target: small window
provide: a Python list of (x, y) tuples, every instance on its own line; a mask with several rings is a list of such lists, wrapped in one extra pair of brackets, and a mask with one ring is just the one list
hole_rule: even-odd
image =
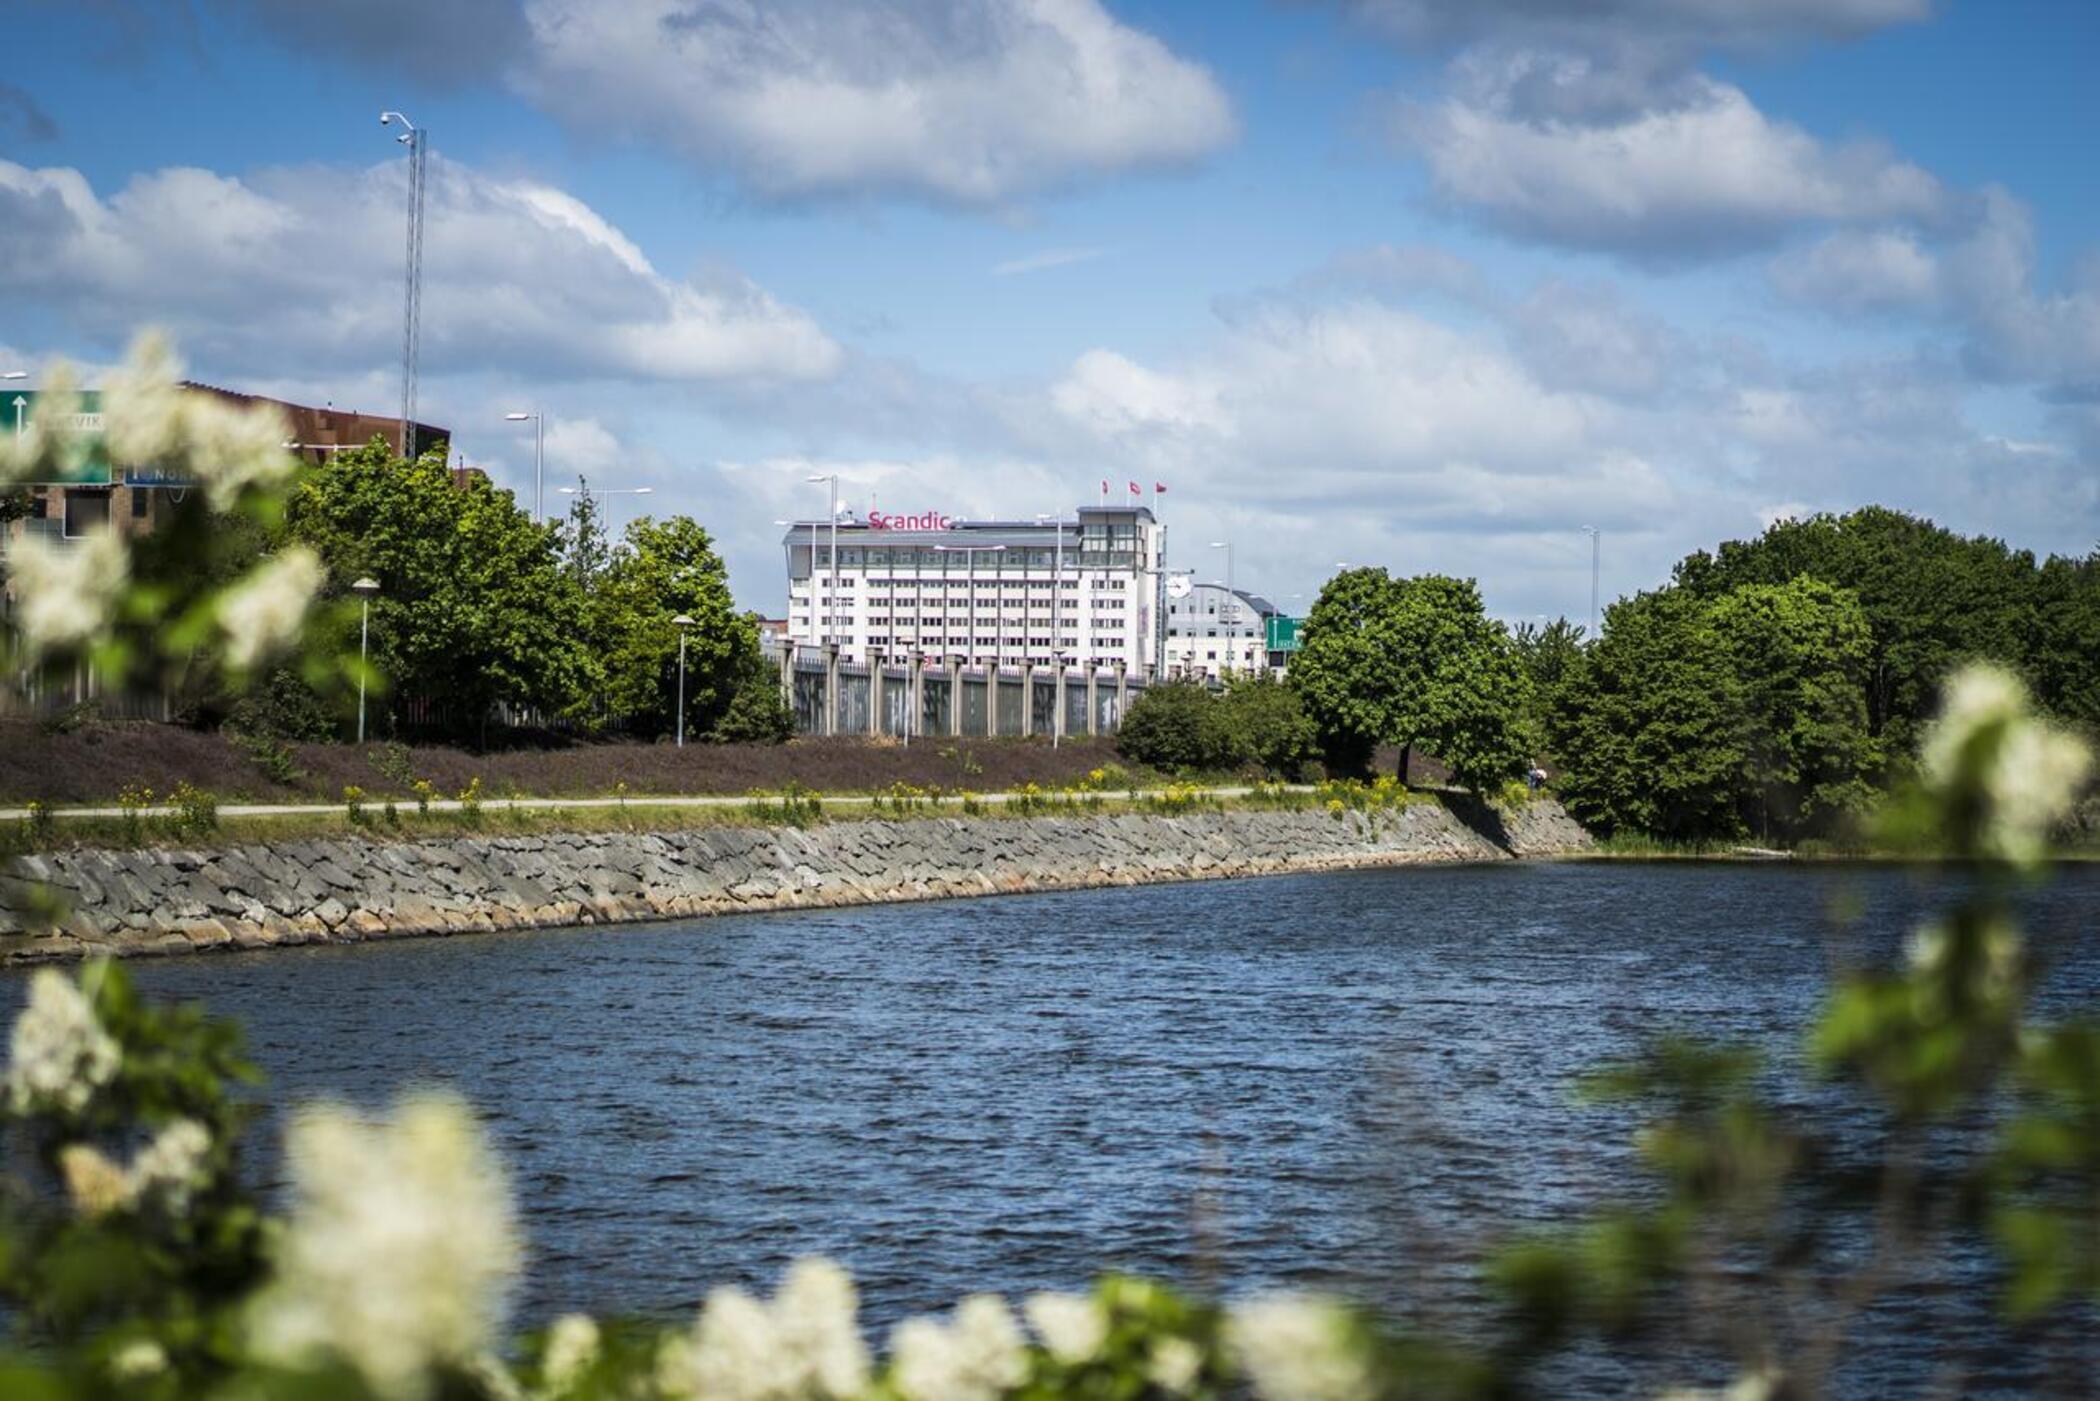
[(135, 520), (147, 517), (149, 497), (145, 489), (134, 486), (129, 491), (131, 518)]
[(65, 510), (63, 533), (66, 538), (79, 538), (96, 531), (106, 529), (110, 523), (110, 498), (108, 492), (68, 491), (65, 497)]

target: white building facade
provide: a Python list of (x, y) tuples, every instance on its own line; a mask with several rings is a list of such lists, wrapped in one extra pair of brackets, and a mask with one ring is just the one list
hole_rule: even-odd
[(1244, 590), (1230, 590), (1218, 583), (1195, 583), (1182, 575), (1168, 580), (1164, 655), (1167, 678), (1216, 680), (1276, 669), (1267, 648), (1267, 619), (1278, 611), (1269, 601)]
[(1164, 531), (1148, 507), (1083, 507), (1063, 521), (965, 521), (936, 512), (892, 513), (795, 523), (783, 539), (789, 585), (787, 639), (813, 649), (835, 642), (843, 660), (938, 658), (991, 667), (1124, 666), (1132, 677), (1154, 676), (1161, 656)]

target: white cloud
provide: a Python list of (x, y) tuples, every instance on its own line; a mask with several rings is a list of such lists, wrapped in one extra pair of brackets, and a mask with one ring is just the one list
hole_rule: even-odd
[[(0, 159), (0, 285), (13, 300), (54, 305), (84, 334), (119, 342), (143, 321), (169, 326), (194, 358), (234, 371), (278, 374), (320, 366), (341, 369), (389, 361), (399, 342), (403, 176), (398, 162), (367, 170), (275, 169), (242, 179), (188, 167), (142, 173), (105, 199), (75, 169), (29, 169)], [(631, 241), (579, 200), (531, 181), (498, 179), (437, 159), (431, 164), (425, 243), (423, 365), (428, 374), (511, 367), (582, 376), (673, 382), (824, 376), (837, 368), (839, 349), (810, 317), (733, 274), (705, 282), (675, 281), (658, 274)]]
[(753, 190), (772, 197), (841, 196), (901, 192), (964, 205), (998, 205), (1033, 192), (1124, 170), (1187, 164), (1219, 148), (1235, 134), (1229, 102), (1208, 71), (1109, 15), (1096, 0), (806, 0), (773, 6), (721, 0), (529, 0), (532, 53), (515, 74), (515, 83), (539, 104), (589, 129), (623, 129), (706, 165), (727, 165)]
[(595, 418), (551, 418), (545, 432), (545, 459), (550, 475), (556, 478), (579, 476), (596, 479), (603, 485), (608, 472), (622, 465), (627, 456), (617, 436)]
[(1766, 117), (1733, 85), (1693, 75), (1671, 104), (1600, 122), (1526, 118), (1501, 99), (1507, 85), (1490, 85), (1401, 111), (1397, 133), (1425, 159), (1438, 192), (1455, 206), (1492, 226), (1547, 242), (1663, 258), (1731, 251), (1774, 242), (1799, 224), (1931, 220), (1941, 210), (1944, 194), (1933, 176), (1867, 142), (1830, 146), (1789, 123)]
[(1791, 250), (1776, 260), (1769, 271), (1775, 288), (1789, 300), (1805, 306), (1840, 313), (1922, 309), (1931, 306), (1940, 295), (1938, 261), (1913, 231), (1903, 229), (1841, 230), (1805, 248)]
[(1340, 0), (1350, 14), (1405, 43), (1445, 44), (1495, 38), (1558, 42), (1612, 40), (1635, 36), (1702, 46), (1759, 47), (1794, 38), (1846, 38), (1891, 25), (1926, 19), (1933, 0), (1580, 0)]
[(991, 269), (993, 276), (1008, 277), (1073, 265), (1101, 257), (1107, 250), (1096, 247), (1087, 248), (1052, 249), (1000, 262)]

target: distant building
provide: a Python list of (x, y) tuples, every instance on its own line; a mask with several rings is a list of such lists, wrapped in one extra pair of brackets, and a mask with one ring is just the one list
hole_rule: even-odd
[[(146, 469), (101, 468), (100, 479), (31, 485), (20, 490), (27, 496), (25, 516), (0, 529), (0, 547), (30, 533), (55, 540), (77, 539), (102, 529), (114, 529), (129, 537), (150, 534), (169, 517), (189, 485)], [(304, 461), (319, 463), (335, 452), (365, 445), (376, 435), (398, 451), (402, 420), (327, 407), (318, 408), (187, 381), (184, 387), (237, 404), (269, 404), (285, 416), (290, 449)], [(419, 454), (449, 440), (445, 428), (418, 422), (412, 426), (411, 447)], [(99, 423), (99, 400), (91, 393), (83, 396), (84, 417), (90, 425)]]
[(1220, 583), (1196, 583), (1179, 577), (1169, 582), (1164, 650), (1168, 678), (1221, 680), (1228, 675), (1244, 676), (1281, 669), (1281, 657), (1272, 659), (1267, 648), (1268, 619), (1280, 611), (1266, 599), (1245, 590), (1228, 590)]
[(1068, 521), (964, 521), (935, 511), (841, 516), (836, 528), (838, 559), (831, 559), (833, 526), (823, 520), (796, 523), (784, 538), (789, 588), (788, 637), (802, 647), (836, 643), (844, 659), (927, 657), (1006, 667), (1124, 666), (1133, 677), (1150, 676), (1157, 668), (1164, 534), (1150, 509), (1143, 507), (1083, 507)]

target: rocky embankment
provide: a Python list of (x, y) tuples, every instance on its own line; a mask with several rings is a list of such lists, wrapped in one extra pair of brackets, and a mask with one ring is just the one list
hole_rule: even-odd
[(837, 821), (804, 829), (725, 826), (669, 832), (281, 842), (202, 850), (82, 850), (14, 858), (0, 864), (0, 962), (25, 962), (108, 954), (137, 955), (674, 918), (745, 910), (859, 904), (1440, 861), (1479, 861), (1569, 854), (1589, 849), (1591, 837), (1553, 802), (1539, 801), (1513, 813), (1483, 808), (1463, 819), (1442, 805), (1420, 804), (1380, 813), (1237, 811), (1176, 816), (1085, 814), (1059, 817)]

